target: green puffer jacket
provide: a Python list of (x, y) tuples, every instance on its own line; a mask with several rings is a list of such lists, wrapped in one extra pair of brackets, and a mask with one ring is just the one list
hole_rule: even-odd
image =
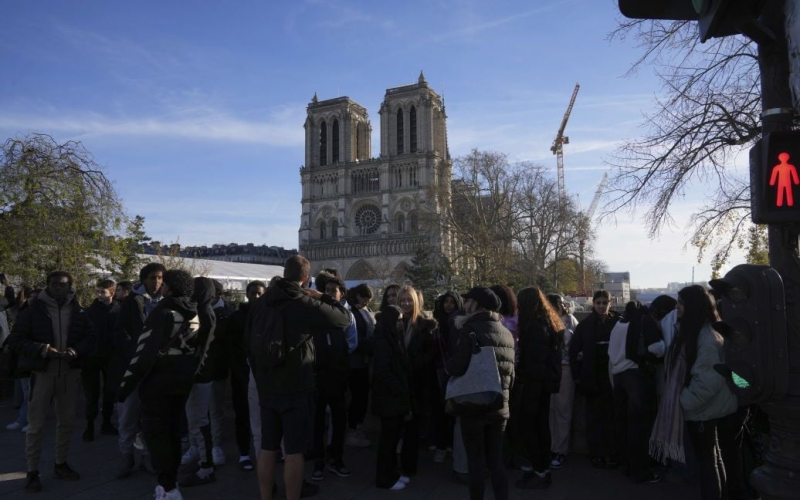
[(714, 370), (714, 365), (724, 362), (723, 340), (717, 333), (712, 330), (710, 324), (706, 324), (701, 331), (698, 340), (698, 351), (697, 358), (691, 369), (691, 380), (688, 386), (683, 389), (680, 396), (680, 403), (683, 410), (684, 421), (705, 421), (724, 417), (738, 410), (738, 400), (727, 385), (723, 377)]

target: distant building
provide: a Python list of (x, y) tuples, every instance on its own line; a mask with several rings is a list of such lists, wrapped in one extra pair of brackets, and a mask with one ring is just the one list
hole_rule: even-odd
[[(215, 244), (211, 246), (192, 246), (182, 247), (177, 244), (170, 245), (169, 252), (176, 250), (180, 257), (230, 262), (282, 266), (287, 258), (298, 253), (295, 249), (286, 250), (282, 247), (263, 245), (256, 246), (252, 243), (243, 244), (231, 243), (229, 244)], [(154, 255), (158, 253), (155, 245), (148, 245), (145, 249), (145, 254)], [(158, 241), (153, 243), (158, 245)]]
[(623, 306), (631, 300), (630, 277), (630, 272), (611, 272), (604, 274), (604, 282), (601, 288), (610, 292), (611, 298), (612, 306)]

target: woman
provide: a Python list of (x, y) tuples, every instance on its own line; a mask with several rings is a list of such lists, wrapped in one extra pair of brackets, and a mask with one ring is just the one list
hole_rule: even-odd
[(396, 284), (392, 284), (385, 287), (384, 291), (380, 306), (380, 311), (388, 305), (398, 305), (397, 301), (400, 288), (400, 286)]
[[(28, 401), (30, 394), (30, 373), (17, 373), (18, 354), (11, 350), (9, 361), (9, 374), (14, 380), (15, 397), (19, 394), (20, 404), (16, 420), (6, 426), (6, 430), (18, 430), (22, 432), (27, 432)], [(16, 303), (12, 309), (14, 317), (28, 307), (35, 301), (37, 296), (41, 292), (40, 288), (35, 290), (27, 286), (23, 286), (16, 298)]]
[(346, 442), (348, 446), (357, 447), (369, 447), (372, 443), (359, 427), (363, 424), (368, 406), (370, 385), (369, 378), (369, 369), (375, 326), (375, 320), (369, 308), (369, 303), (373, 297), (372, 291), (368, 284), (362, 283), (348, 290), (346, 295), (346, 299), (355, 320), (356, 329), (358, 338), (355, 350), (349, 354), (349, 360), (348, 386), (351, 396), (350, 405), (347, 412), (347, 422), (349, 430)]
[(465, 315), (456, 318), (455, 325), (458, 330), (458, 339), (455, 351), (445, 366), (450, 376), (461, 376), (467, 372), (471, 360), (475, 342), (481, 347), (493, 347), (500, 377), (503, 394), (501, 407), (476, 413), (458, 415), (461, 421), (461, 431), (468, 458), (470, 500), (481, 500), (484, 495), (485, 470), (488, 463), (495, 500), (508, 500), (508, 484), (502, 455), (503, 435), (509, 415), (509, 392), (514, 383), (514, 341), (512, 335), (502, 324), (498, 313), (501, 303), (496, 294), (486, 287), (475, 287), (463, 296)]
[(489, 288), (497, 295), (501, 302), (501, 309), (498, 311), (501, 316), (501, 322), (513, 335), (515, 342), (515, 350), (518, 360), (519, 352), (519, 348), (518, 309), (517, 296), (511, 288), (505, 285), (495, 285)]
[(701, 285), (693, 285), (680, 290), (677, 304), (678, 326), (667, 360), (668, 370), (674, 374), (676, 383), (666, 385), (664, 400), (679, 398), (682, 416), (697, 458), (700, 478), (701, 497), (705, 500), (716, 500), (722, 498), (745, 498), (742, 489), (741, 467), (738, 442), (744, 418), (743, 412), (737, 412), (738, 401), (714, 366), (724, 362), (723, 339), (712, 327), (712, 323), (719, 320), (714, 300)]
[(610, 310), (610, 293), (604, 289), (594, 293), (592, 312), (578, 324), (571, 342), (569, 350), (571, 371), (578, 391), (586, 397), (586, 419), (587, 443), (593, 467), (612, 469), (618, 467), (616, 448), (613, 435), (614, 427), (614, 415), (613, 394), (608, 367), (608, 349), (611, 331), (618, 320), (618, 315)]
[(436, 327), (436, 321), (421, 316), (421, 308), (419, 302), (419, 294), (412, 286), (403, 286), (398, 292), (398, 304), (403, 314), (404, 327), (402, 340), (409, 360), (409, 375), (412, 403), (415, 409), (412, 417), (405, 422), (402, 449), (403, 466), (407, 476), (416, 474), (417, 469), (421, 416), (429, 414), (430, 410), (428, 403), (431, 385), (436, 379), (434, 365), (434, 339), (433, 334)]
[(444, 400), (447, 378), (444, 367), (450, 351), (450, 341), (453, 336), (450, 331), (451, 319), (455, 312), (461, 309), (462, 303), (460, 295), (451, 291), (447, 291), (435, 299), (433, 316), (437, 323), (437, 329), (434, 335), (434, 367), (436, 371), (436, 377), (433, 383), (430, 396), (434, 442), (434, 463), (444, 463), (448, 448), (453, 448), (453, 431), (455, 422), (453, 418), (445, 413), (445, 400)]
[(377, 325), (373, 351), (372, 408), (373, 414), (381, 419), (381, 427), (376, 464), (376, 487), (398, 491), (404, 489), (410, 480), (406, 468), (406, 454), (402, 458), (403, 475), (398, 474), (396, 448), (403, 432), (404, 422), (412, 420), (414, 412), (409, 382), (409, 362), (403, 339), (403, 334), (405, 327), (403, 314), (399, 307), (390, 305), (385, 307), (377, 316)]
[(514, 393), (520, 397), (518, 412), (520, 421), (519, 429), (524, 448), (533, 470), (525, 473), (516, 484), (520, 489), (540, 489), (549, 487), (553, 481), (550, 472), (550, 457), (551, 439), (549, 421), (551, 395), (558, 392), (561, 376), (561, 350), (564, 326), (558, 314), (552, 307), (541, 290), (535, 287), (529, 287), (520, 291), (518, 296), (519, 310), (519, 359), (517, 367), (517, 382), (518, 390)]
[(551, 294), (546, 297), (557, 313), (561, 315), (561, 319), (564, 326), (563, 344), (561, 350), (561, 382), (558, 393), (552, 395), (550, 416), (551, 442), (552, 458), (550, 464), (551, 469), (557, 470), (563, 467), (564, 461), (569, 450), (569, 441), (572, 422), (575, 386), (569, 364), (569, 347), (575, 330), (578, 324), (577, 319), (568, 310), (562, 296), (557, 294)]

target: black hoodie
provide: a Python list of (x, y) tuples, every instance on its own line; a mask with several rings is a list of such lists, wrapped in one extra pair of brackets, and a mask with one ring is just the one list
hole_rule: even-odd
[[(278, 366), (253, 369), (260, 398), (279, 397), (294, 397), (315, 393), (315, 376), (314, 372), (315, 354), (313, 339), (315, 333), (335, 329), (344, 329), (350, 325), (350, 316), (344, 305), (323, 294), (320, 300), (316, 300), (305, 294), (298, 284), (282, 279), (267, 290), (251, 307), (246, 330), (248, 336), (261, 308), (284, 305), (281, 311), (287, 353), (285, 362)], [(256, 359), (250, 366), (259, 366)]]
[(217, 319), (213, 307), (213, 303), (216, 291), (212, 280), (208, 278), (198, 277), (194, 279), (194, 291), (193, 298), (196, 303), (197, 311), (200, 327), (197, 333), (195, 355), (199, 362), (197, 375), (194, 381), (199, 383), (210, 382), (215, 368), (213, 358), (212, 347), (220, 348), (213, 343), (215, 336)]

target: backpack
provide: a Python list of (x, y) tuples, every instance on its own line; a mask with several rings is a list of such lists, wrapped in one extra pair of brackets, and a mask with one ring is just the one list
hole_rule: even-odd
[(275, 306), (268, 305), (263, 296), (254, 306), (248, 316), (246, 331), (248, 354), (251, 367), (255, 370), (268, 369), (281, 366), (286, 362), (287, 355), (289, 354), (283, 322), (282, 310), (293, 301), (287, 301)]

